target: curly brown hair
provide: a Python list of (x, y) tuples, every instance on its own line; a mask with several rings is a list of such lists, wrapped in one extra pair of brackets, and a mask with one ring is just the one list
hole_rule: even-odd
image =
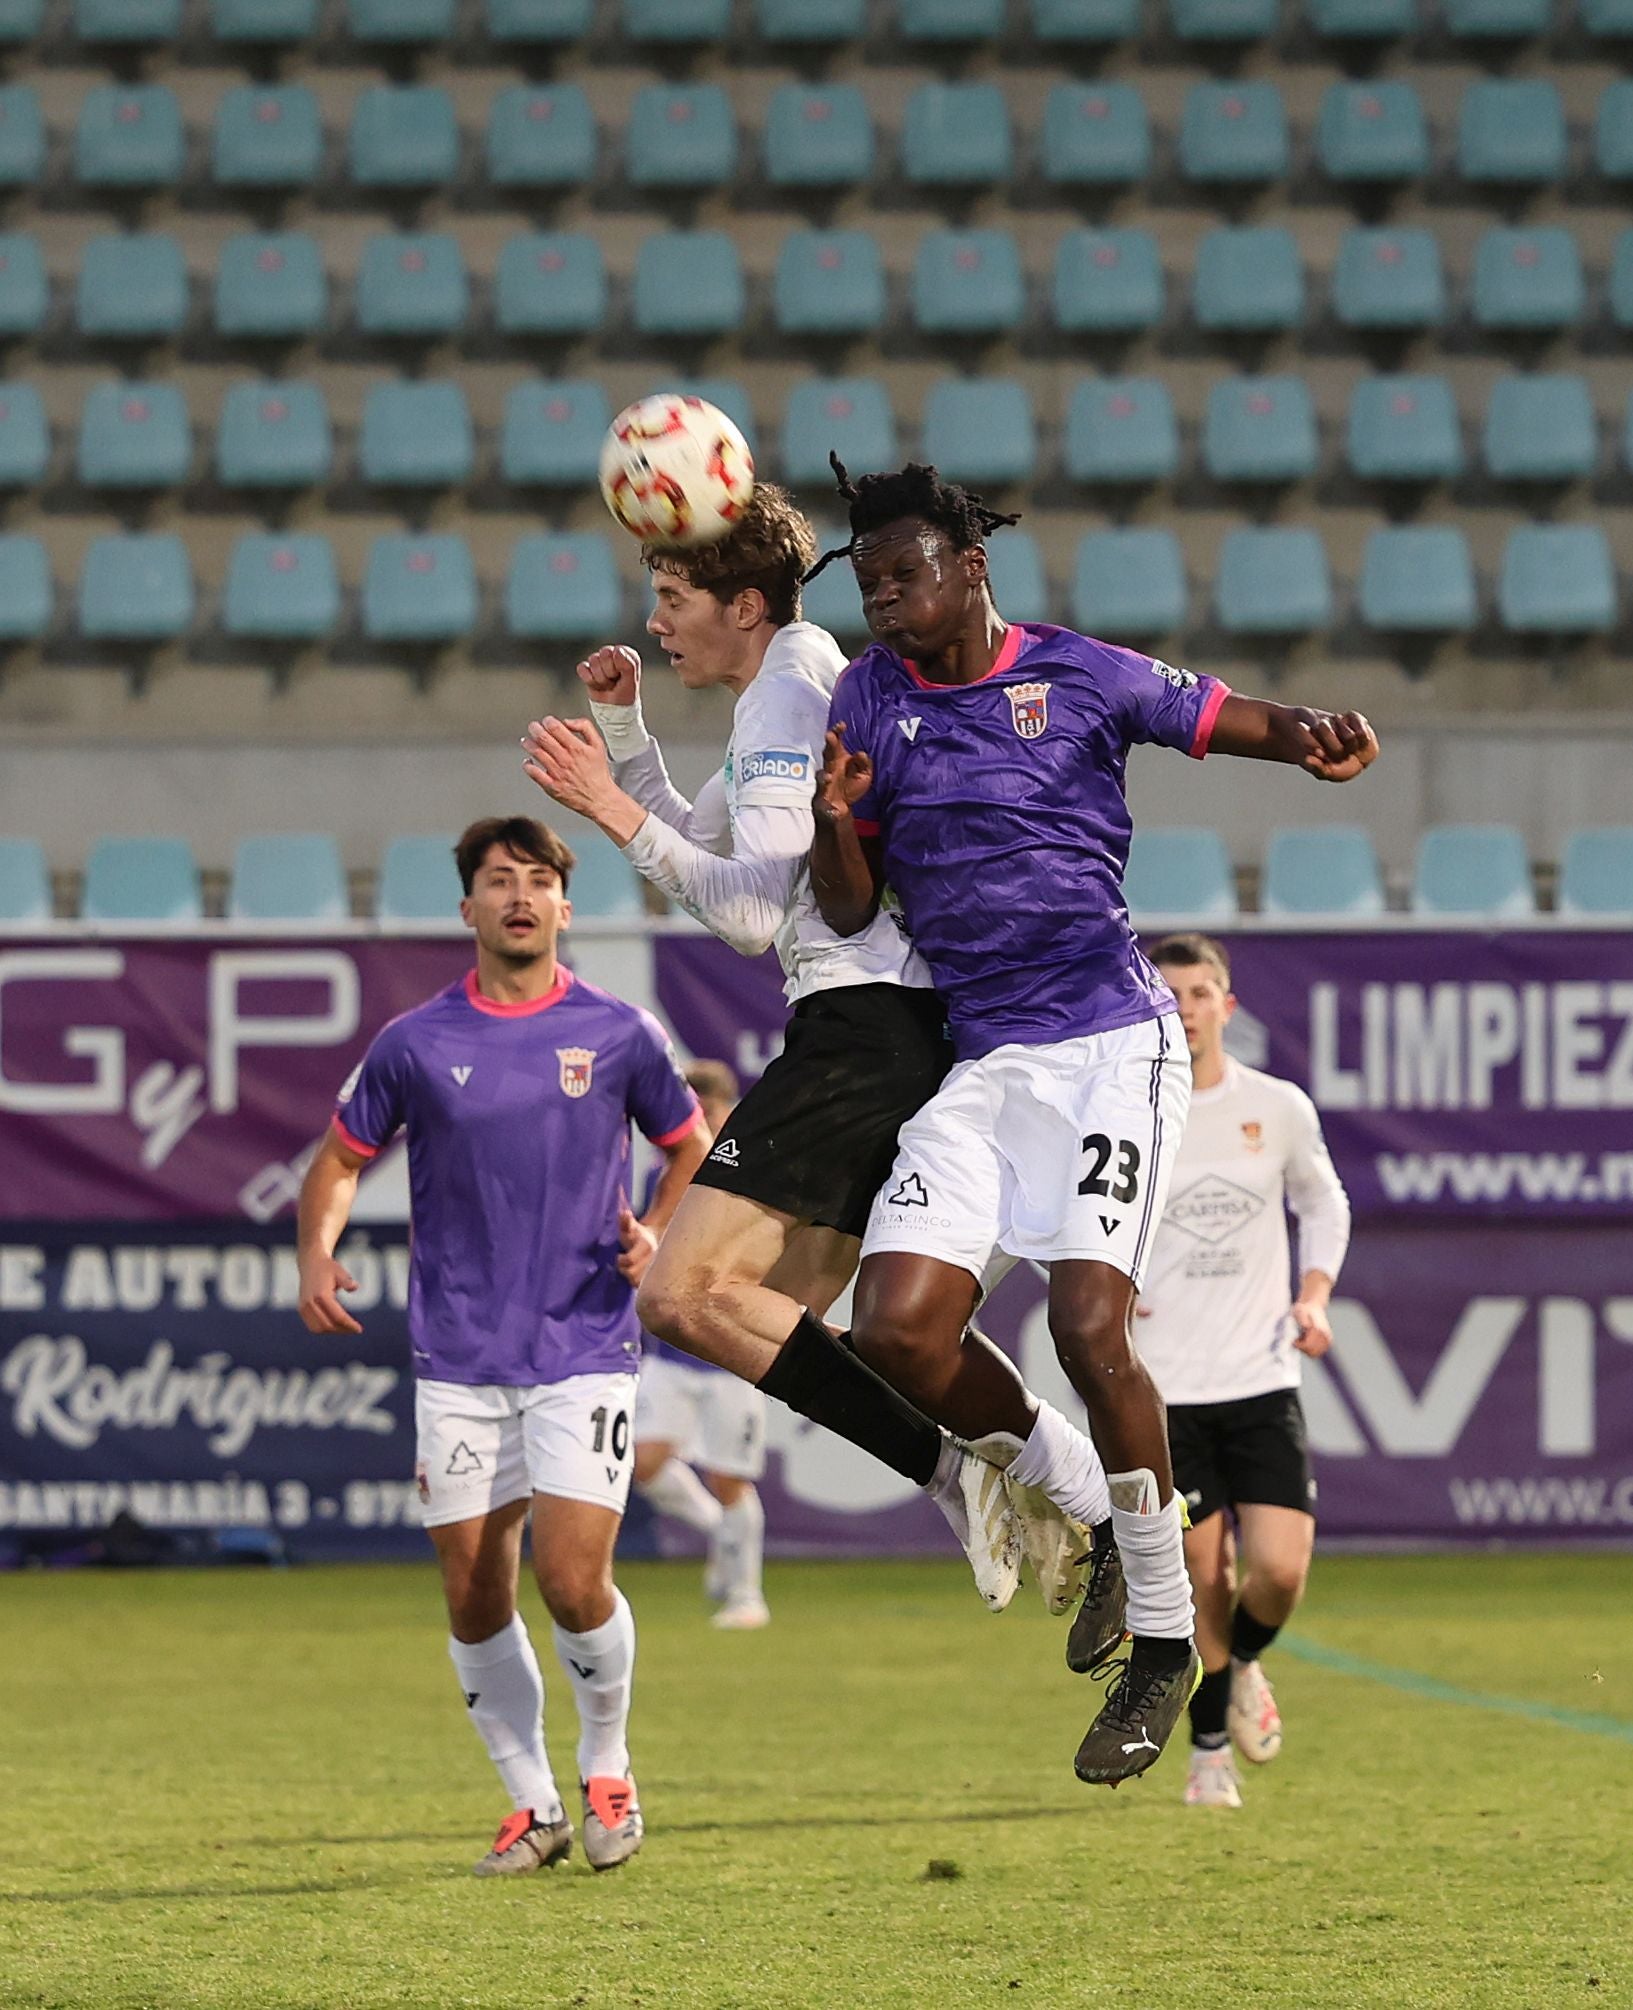
[(741, 518), (726, 537), (713, 545), (686, 549), (648, 543), (642, 546), (642, 559), (649, 570), (667, 572), (712, 595), (725, 606), (746, 590), (758, 590), (766, 600), (769, 620), (780, 627), (801, 618), (801, 580), (816, 558), (816, 542), (812, 527), (786, 490), (771, 483), (759, 482)]

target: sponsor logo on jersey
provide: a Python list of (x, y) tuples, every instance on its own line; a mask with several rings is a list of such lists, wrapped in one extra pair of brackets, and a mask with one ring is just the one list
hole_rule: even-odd
[(1047, 730), (1049, 683), (1039, 682), (1005, 687), (1011, 708), (1014, 730), (1024, 740), (1036, 740)]
[(900, 719), (897, 722), (899, 729), (910, 744), (915, 743), (917, 733), (922, 723), (922, 716), (915, 716), (910, 718)]
[(1197, 1181), (1171, 1200), (1164, 1219), (1210, 1246), (1223, 1243), (1266, 1208), (1265, 1199), (1249, 1190), (1211, 1174)]
[(1148, 659), (1153, 672), (1180, 689), (1187, 689), (1195, 686), (1198, 681), (1197, 673), (1172, 666), (1158, 659)]
[(579, 1048), (556, 1049), (558, 1059), (560, 1087), (569, 1098), (581, 1098), (590, 1091), (596, 1051)]
[(814, 778), (812, 758), (808, 752), (797, 750), (764, 750), (741, 756), (737, 768), (737, 781), (740, 788), (756, 781), (782, 781), (811, 784)]

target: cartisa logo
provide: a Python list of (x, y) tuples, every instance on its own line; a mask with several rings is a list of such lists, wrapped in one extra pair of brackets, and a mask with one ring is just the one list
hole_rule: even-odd
[(765, 750), (742, 756), (738, 764), (737, 780), (740, 787), (762, 779), (810, 784), (813, 779), (813, 760), (807, 752), (795, 750)]

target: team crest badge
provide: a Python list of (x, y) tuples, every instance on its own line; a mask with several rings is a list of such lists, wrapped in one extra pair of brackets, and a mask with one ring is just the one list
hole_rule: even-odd
[(1257, 1153), (1263, 1149), (1263, 1123), (1256, 1122), (1244, 1122), (1241, 1126), (1245, 1147), (1250, 1153)]
[(570, 1098), (581, 1098), (590, 1090), (596, 1050), (578, 1048), (556, 1049), (558, 1059), (560, 1088)]
[(1048, 725), (1048, 697), (1050, 685), (1040, 682), (1006, 687), (1015, 731), (1024, 740), (1033, 740), (1042, 736)]

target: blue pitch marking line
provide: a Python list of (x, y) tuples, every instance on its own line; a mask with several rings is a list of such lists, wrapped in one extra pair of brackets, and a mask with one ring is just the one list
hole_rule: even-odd
[(1431, 1676), (1377, 1664), (1303, 1638), (1284, 1634), (1277, 1643), (1279, 1651), (1330, 1671), (1392, 1688), (1413, 1696), (1516, 1717), (1633, 1744), (1633, 1721), (1603, 1714), (1547, 1705), (1465, 1689)]

